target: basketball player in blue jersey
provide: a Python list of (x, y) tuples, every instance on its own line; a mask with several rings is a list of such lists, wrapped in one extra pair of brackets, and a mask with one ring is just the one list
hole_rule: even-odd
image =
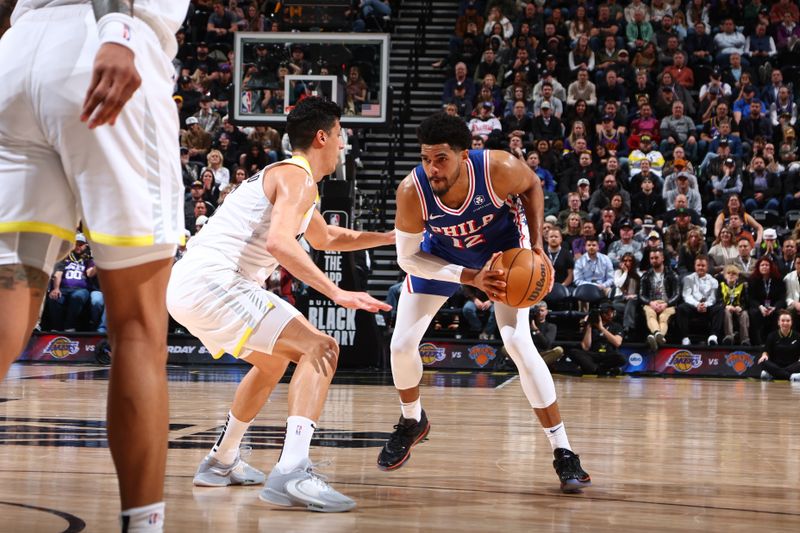
[(378, 457), (378, 467), (384, 470), (394, 470), (409, 460), (411, 448), (427, 436), (431, 426), (421, 405), (419, 386), (423, 370), (418, 346), (431, 321), (443, 303), (464, 283), (485, 291), (494, 302), (497, 324), (506, 349), (518, 367), (523, 390), (554, 450), (554, 466), (559, 476), (562, 492), (579, 492), (581, 488), (590, 485), (590, 477), (581, 467), (578, 455), (572, 452), (559, 411), (553, 381), (548, 368), (533, 344), (529, 326), (529, 310), (513, 308), (501, 303), (506, 289), (502, 270), (489, 270), (490, 260), (505, 249), (532, 246), (533, 252), (542, 255), (543, 192), (539, 177), (524, 163), (507, 152), (491, 150), (470, 150), (470, 132), (460, 118), (438, 113), (423, 121), (417, 130), (422, 162), (401, 183), (397, 192), (396, 237), (399, 266), (408, 274), (398, 303), (396, 323), (391, 343), (391, 363), (394, 383), (400, 395), (402, 416)]

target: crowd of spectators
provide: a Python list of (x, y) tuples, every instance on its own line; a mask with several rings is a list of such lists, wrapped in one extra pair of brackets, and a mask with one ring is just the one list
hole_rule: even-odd
[[(553, 310), (568, 309), (581, 315), (603, 304), (602, 317), (617, 320), (621, 339), (646, 341), (654, 351), (670, 337), (679, 344), (761, 344), (777, 327), (778, 310), (788, 309), (797, 326), (800, 310), (796, 254), (800, 225), (800, 166), (797, 142), (797, 108), (800, 74), (800, 10), (793, 0), (591, 0), (567, 1), (461, 0), (448, 55), (432, 64), (447, 74), (440, 99), (445, 112), (462, 117), (473, 134), (473, 148), (505, 149), (526, 162), (541, 178), (545, 191), (546, 249), (555, 267), (557, 284), (548, 300)], [(604, 369), (608, 359), (592, 362), (586, 356), (596, 339), (588, 336), (578, 357), (589, 370)]]

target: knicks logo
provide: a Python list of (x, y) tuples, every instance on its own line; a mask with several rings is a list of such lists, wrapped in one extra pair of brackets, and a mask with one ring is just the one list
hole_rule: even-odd
[(48, 354), (57, 359), (62, 359), (68, 356), (76, 354), (79, 350), (79, 342), (70, 340), (69, 338), (63, 337), (57, 337), (50, 341), (42, 352)]
[(468, 354), (470, 359), (472, 359), (479, 367), (483, 368), (490, 362), (496, 358), (496, 350), (490, 346), (485, 344), (479, 344), (470, 348)]
[(738, 351), (727, 354), (725, 357), (726, 364), (732, 368), (738, 375), (741, 375), (754, 365), (754, 358), (749, 353)]
[(680, 350), (673, 353), (667, 361), (666, 366), (671, 367), (678, 371), (678, 372), (685, 373), (702, 366), (702, 360), (700, 354), (694, 354), (686, 350)]
[(431, 343), (423, 343), (418, 348), (423, 365), (430, 365), (443, 360), (446, 358), (446, 350)]

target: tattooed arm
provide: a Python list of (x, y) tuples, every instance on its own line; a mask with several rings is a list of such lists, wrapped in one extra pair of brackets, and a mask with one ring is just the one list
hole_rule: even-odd
[(10, 16), (13, 11), (16, 4), (16, 0), (0, 0), (0, 37), (9, 28), (10, 24)]
[(89, 128), (94, 128), (105, 124), (112, 125), (124, 106), (141, 84), (141, 79), (134, 63), (134, 44), (135, 40), (133, 18), (133, 0), (92, 0), (93, 11), (98, 22), (98, 29), (101, 45), (96, 55), (91, 82), (87, 91), (80, 119), (88, 124)]

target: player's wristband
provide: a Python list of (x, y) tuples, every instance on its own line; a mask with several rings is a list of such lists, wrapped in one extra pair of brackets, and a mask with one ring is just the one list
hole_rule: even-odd
[(134, 20), (131, 16), (120, 13), (110, 13), (105, 15), (97, 22), (99, 38), (101, 44), (110, 43), (115, 43), (127, 47), (133, 51), (133, 38), (132, 31)]

